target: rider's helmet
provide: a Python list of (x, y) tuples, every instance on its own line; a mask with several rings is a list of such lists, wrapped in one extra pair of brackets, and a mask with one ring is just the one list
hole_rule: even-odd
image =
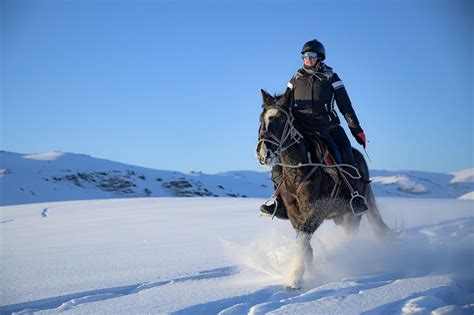
[(325, 49), (322, 43), (320, 42), (316, 39), (315, 39), (305, 43), (302, 49), (301, 54), (303, 54), (307, 52), (315, 52), (317, 53), (319, 58), (321, 61), (325, 60)]

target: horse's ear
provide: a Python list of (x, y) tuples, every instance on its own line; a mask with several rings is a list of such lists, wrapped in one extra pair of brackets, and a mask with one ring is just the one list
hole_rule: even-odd
[(262, 89), (261, 90), (262, 96), (264, 104), (268, 104), (269, 102), (269, 101), (273, 100), (273, 97), (266, 91)]
[(282, 102), (282, 106), (287, 107), (289, 106), (291, 97), (292, 90), (288, 88), (287, 88), (285, 92), (282, 96), (281, 100)]
[(284, 96), (285, 100), (286, 100), (288, 101), (291, 95), (292, 91), (290, 88), (287, 88), (284, 94)]

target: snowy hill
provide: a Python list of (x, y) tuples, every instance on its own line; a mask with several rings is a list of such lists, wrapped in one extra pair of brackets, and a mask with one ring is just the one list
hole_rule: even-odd
[(7, 205), (55, 201), (114, 198), (125, 197), (182, 197), (199, 196), (230, 197), (258, 197), (268, 195), (272, 186), (268, 172), (264, 173), (246, 171), (222, 173), (211, 175), (196, 173), (185, 174), (180, 172), (150, 169), (97, 158), (81, 154), (57, 152), (27, 155), (1, 151), (0, 164), (1, 205)]
[[(274, 192), (269, 172), (243, 171), (234, 171), (210, 175), (199, 172), (186, 173), (145, 168), (97, 158), (81, 154), (54, 152), (27, 155), (0, 151), (0, 184), (1, 188), (0, 205), (8, 205), (55, 201), (116, 198), (125, 197), (183, 197), (202, 196), (225, 197), (252, 197), (267, 198)], [(375, 195), (380, 196), (388, 196), (426, 198), (453, 198), (472, 199), (474, 188), (474, 168), (452, 174), (446, 174), (411, 171), (386, 171), (372, 170), (371, 173)]]

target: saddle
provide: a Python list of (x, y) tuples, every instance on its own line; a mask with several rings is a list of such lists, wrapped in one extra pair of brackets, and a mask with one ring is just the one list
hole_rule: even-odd
[[(333, 166), (340, 163), (334, 156), (341, 156), (336, 146), (329, 146), (323, 138), (314, 136), (310, 139), (306, 138), (305, 141), (305, 145), (309, 154), (310, 160), (314, 163), (321, 163), (328, 166)], [(339, 176), (335, 167), (325, 167), (324, 171), (330, 175), (336, 182), (339, 181)]]

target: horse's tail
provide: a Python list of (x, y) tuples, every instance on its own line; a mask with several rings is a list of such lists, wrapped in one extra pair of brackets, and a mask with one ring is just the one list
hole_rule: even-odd
[(367, 184), (365, 195), (366, 200), (368, 204), (370, 210), (365, 215), (369, 222), (373, 230), (377, 235), (387, 239), (394, 239), (398, 237), (401, 232), (401, 228), (390, 228), (384, 221), (381, 216), (370, 184)]
[(374, 194), (369, 181), (369, 173), (368, 166), (366, 162), (364, 157), (361, 152), (353, 148), (353, 153), (364, 183), (362, 191), (364, 192), (364, 196), (367, 202), (368, 206), (370, 210), (365, 215), (375, 233), (379, 236), (390, 239), (396, 238), (401, 232), (401, 228), (391, 228), (385, 223), (380, 214), (378, 207), (376, 203)]

